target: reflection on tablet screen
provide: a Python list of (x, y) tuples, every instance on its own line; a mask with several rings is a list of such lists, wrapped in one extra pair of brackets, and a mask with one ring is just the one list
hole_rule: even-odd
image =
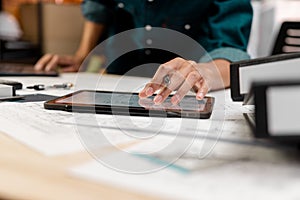
[(84, 92), (77, 93), (72, 96), (56, 101), (56, 103), (76, 104), (91, 105), (114, 106), (125, 107), (129, 107), (142, 108), (154, 110), (177, 110), (202, 111), (205, 109), (205, 104), (207, 103), (207, 99), (200, 100), (196, 100), (195, 96), (187, 96), (183, 98), (181, 102), (177, 105), (173, 105), (170, 101), (170, 97), (163, 103), (159, 105), (155, 105), (153, 102), (153, 96), (145, 99), (140, 99), (137, 94), (123, 93), (118, 93), (116, 92), (112, 93), (108, 93), (88, 91), (82, 91)]

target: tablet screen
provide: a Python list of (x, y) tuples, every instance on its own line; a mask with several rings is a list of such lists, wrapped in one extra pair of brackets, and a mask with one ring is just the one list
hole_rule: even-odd
[(203, 100), (196, 100), (195, 96), (187, 96), (183, 98), (181, 102), (177, 105), (173, 105), (170, 101), (170, 97), (168, 97), (166, 101), (160, 105), (155, 105), (153, 102), (153, 96), (145, 99), (140, 99), (138, 94), (125, 93), (119, 92), (106, 92), (84, 91), (80, 91), (82, 92), (72, 94), (72, 96), (56, 100), (56, 103), (70, 104), (93, 105), (109, 106), (114, 107), (112, 106), (125, 107), (130, 107), (139, 108), (163, 110), (178, 110), (197, 111), (199, 112), (204, 111), (207, 100), (205, 97)]

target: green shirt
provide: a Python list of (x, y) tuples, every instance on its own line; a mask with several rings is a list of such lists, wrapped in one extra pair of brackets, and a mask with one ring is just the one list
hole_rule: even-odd
[[(107, 25), (109, 32), (109, 36), (113, 35), (119, 32), (130, 28), (153, 27), (162, 27), (172, 29), (188, 35), (199, 43), (209, 54), (210, 58), (215, 59), (225, 59), (233, 62), (250, 58), (246, 51), (251, 28), (252, 14), (252, 8), (249, 0), (85, 0), (82, 5), (82, 10), (84, 15), (87, 20)], [(203, 54), (202, 61), (208, 61), (208, 57)], [(127, 19), (128, 27), (121, 27)], [(119, 15), (119, 19), (116, 20), (116, 13), (124, 13)]]

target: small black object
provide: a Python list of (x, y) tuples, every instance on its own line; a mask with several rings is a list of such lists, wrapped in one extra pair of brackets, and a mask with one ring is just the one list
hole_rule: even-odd
[(32, 94), (28, 95), (23, 95), (24, 98), (18, 101), (20, 103), (32, 102), (47, 101), (58, 97), (56, 96), (49, 95), (43, 94)]
[(45, 85), (41, 84), (36, 84), (38, 85), (28, 86), (27, 85), (27, 89), (32, 89), (40, 91), (41, 90), (45, 90)]
[(24, 96), (16, 95), (17, 96), (5, 97), (0, 97), (0, 101), (15, 101), (19, 100), (24, 99)]
[(23, 89), (21, 88), (23, 87), (22, 83), (16, 81), (6, 80), (0, 80), (0, 84), (8, 85), (13, 86), (15, 90)]

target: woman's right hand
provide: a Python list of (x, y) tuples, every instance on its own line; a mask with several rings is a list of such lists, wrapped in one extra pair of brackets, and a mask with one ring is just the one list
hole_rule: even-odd
[(35, 70), (40, 71), (55, 71), (58, 67), (64, 72), (77, 72), (79, 69), (82, 62), (83, 62), (84, 58), (78, 56), (72, 55), (61, 55), (51, 54), (47, 54), (38, 60), (38, 61), (35, 65)]

